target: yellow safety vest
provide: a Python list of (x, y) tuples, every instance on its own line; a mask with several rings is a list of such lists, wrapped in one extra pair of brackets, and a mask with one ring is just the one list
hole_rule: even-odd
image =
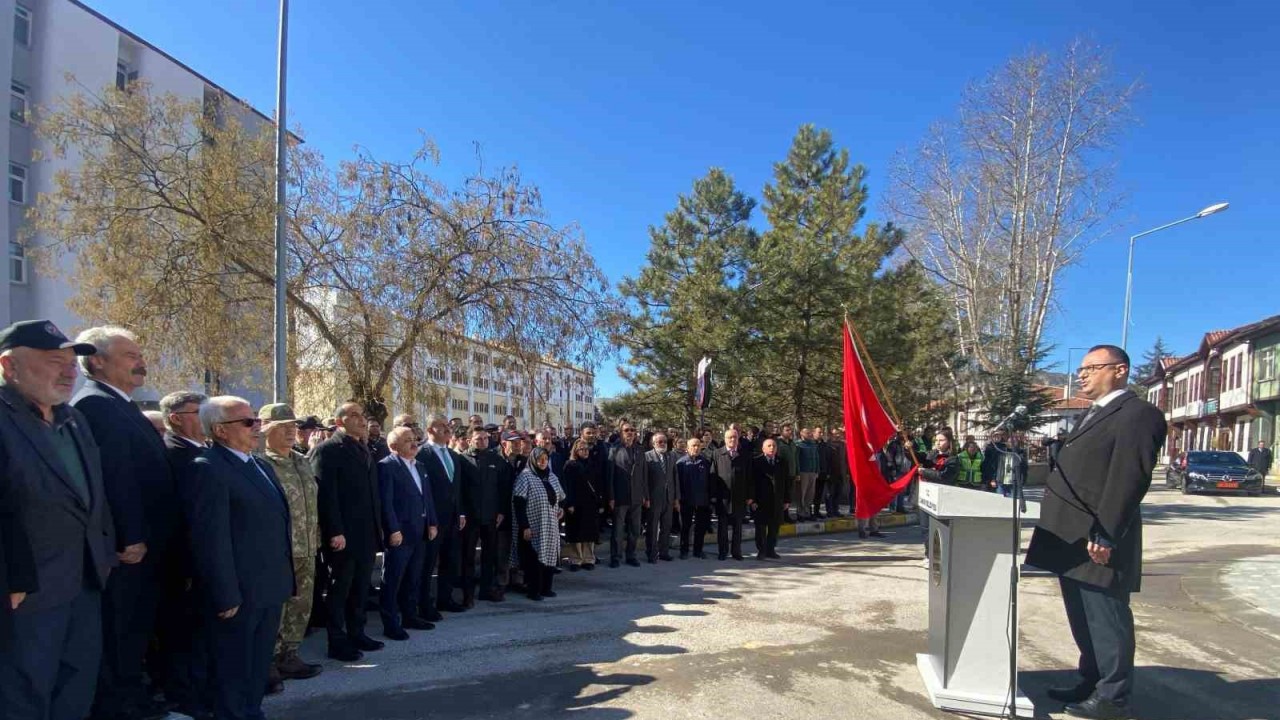
[(983, 454), (979, 451), (973, 458), (966, 452), (961, 452), (958, 456), (961, 468), (960, 484), (980, 487), (982, 483), (981, 476), (981, 467), (983, 460)]

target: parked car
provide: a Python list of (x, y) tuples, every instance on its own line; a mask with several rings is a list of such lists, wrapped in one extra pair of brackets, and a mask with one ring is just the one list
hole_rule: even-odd
[(1264, 480), (1261, 474), (1249, 466), (1239, 454), (1226, 451), (1194, 451), (1185, 453), (1181, 459), (1170, 464), (1166, 474), (1166, 486), (1173, 488), (1181, 488), (1184, 495), (1199, 492), (1217, 492), (1261, 495), (1264, 489)]

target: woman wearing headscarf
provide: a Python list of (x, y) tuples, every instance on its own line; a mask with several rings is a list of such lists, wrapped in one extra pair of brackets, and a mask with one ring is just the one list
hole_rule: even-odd
[(565, 538), (571, 571), (592, 570), (595, 564), (595, 547), (599, 540), (601, 515), (603, 506), (600, 494), (600, 479), (593, 476), (593, 469), (589, 463), (590, 447), (584, 439), (574, 443), (569, 459), (564, 466), (564, 487), (567, 493), (563, 504), (567, 511), (565, 522)]
[(565, 496), (556, 476), (551, 472), (548, 452), (544, 448), (536, 447), (531, 452), (528, 465), (517, 478), (513, 493), (513, 506), (516, 523), (513, 527), (515, 554), (523, 568), (528, 597), (536, 601), (557, 595), (552, 590), (552, 580), (560, 555), (559, 520), (563, 513), (557, 505)]

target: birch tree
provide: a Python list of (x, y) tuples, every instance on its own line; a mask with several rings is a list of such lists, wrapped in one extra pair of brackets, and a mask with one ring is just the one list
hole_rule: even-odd
[(1116, 139), (1128, 125), (1136, 84), (1118, 80), (1097, 48), (1077, 41), (1055, 56), (1037, 52), (1015, 58), (965, 92), (956, 120), (935, 124), (915, 151), (901, 154), (893, 170), (887, 205), (892, 218), (908, 231), (905, 247), (941, 285), (957, 330), (961, 354), (974, 371), (972, 379), (981, 398), (989, 399), (995, 374), (1030, 370), (1029, 361), (1041, 352), (1046, 324), (1054, 311), (1060, 273), (1079, 260), (1086, 247), (1104, 232), (1120, 198), (1113, 190), (1113, 152)]

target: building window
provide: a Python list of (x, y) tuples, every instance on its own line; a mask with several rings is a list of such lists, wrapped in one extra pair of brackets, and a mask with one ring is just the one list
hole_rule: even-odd
[(450, 374), (450, 379), (453, 384), (456, 385), (465, 387), (468, 383), (468, 379), (466, 374), (457, 370), (453, 370)]
[(14, 31), (14, 40), (17, 45), (25, 47), (31, 47), (32, 27), (32, 14), (29, 9), (21, 5), (15, 5)]
[(428, 367), (426, 373), (429, 379), (438, 382), (444, 382), (446, 379), (446, 375), (443, 369), (436, 367)]
[(518, 419), (523, 417), (523, 409), (519, 406), (514, 406), (509, 414)]
[(1260, 382), (1268, 382), (1274, 380), (1276, 376), (1276, 350), (1273, 346), (1259, 351), (1257, 366), (1257, 376), (1255, 379)]
[(482, 402), (477, 401), (474, 405), (473, 411), (476, 413), (489, 413), (489, 407), (488, 403)]
[(123, 91), (128, 90), (130, 84), (138, 79), (138, 72), (130, 68), (128, 64), (122, 61), (117, 61), (116, 78), (115, 82), (117, 89)]
[(13, 162), (9, 163), (9, 198), (12, 202), (22, 204), (26, 203), (27, 167)]
[(25, 284), (27, 281), (27, 260), (25, 256), (25, 248), (21, 243), (12, 241), (10, 243), (10, 257), (11, 261), (10, 282), (17, 284)]
[(468, 411), (470, 410), (468, 401), (464, 399), (453, 398), (451, 401), (451, 406), (454, 411)]
[(15, 82), (11, 84), (11, 100), (10, 115), (11, 119), (21, 124), (25, 124), (27, 119), (27, 110), (28, 104), (27, 87)]
[(482, 378), (476, 378), (474, 382), (474, 386), (479, 389), (487, 390), (489, 387), (489, 380)]

